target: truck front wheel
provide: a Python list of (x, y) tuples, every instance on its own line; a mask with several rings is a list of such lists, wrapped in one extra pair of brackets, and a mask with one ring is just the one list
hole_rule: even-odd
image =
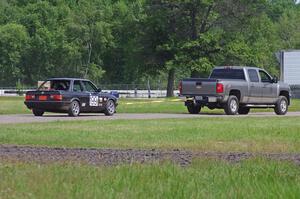
[(193, 104), (194, 103), (191, 103), (187, 105), (188, 112), (191, 114), (199, 114), (201, 110), (201, 106)]
[(226, 104), (224, 106), (224, 110), (227, 115), (236, 115), (238, 113), (239, 109), (239, 102), (237, 97), (233, 95), (229, 96), (229, 97)]
[(275, 103), (275, 107), (274, 110), (277, 115), (285, 115), (287, 113), (288, 109), (288, 101), (286, 97), (284, 96), (280, 96), (276, 104)]

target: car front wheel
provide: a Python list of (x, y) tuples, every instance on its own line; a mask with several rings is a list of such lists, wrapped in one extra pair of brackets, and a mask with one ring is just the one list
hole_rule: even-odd
[(108, 100), (106, 104), (106, 107), (104, 113), (106, 116), (112, 116), (115, 112), (116, 108), (115, 104), (113, 100)]

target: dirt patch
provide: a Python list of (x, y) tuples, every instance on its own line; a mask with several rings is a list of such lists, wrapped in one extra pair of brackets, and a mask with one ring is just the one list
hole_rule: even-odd
[(147, 163), (169, 161), (173, 162), (182, 166), (187, 166), (191, 163), (193, 159), (206, 158), (219, 159), (234, 162), (238, 162), (246, 159), (260, 157), (274, 160), (287, 161), (291, 161), (300, 166), (300, 154), (270, 153), (271, 154), (261, 153), (240, 153), (236, 152), (232, 153), (202, 152), (187, 151), (175, 149), (176, 150), (158, 150), (154, 149), (150, 150), (128, 149), (108, 149), (64, 148), (33, 147), (25, 146), (14, 146), (0, 145), (0, 162), (24, 162), (29, 163), (31, 162), (43, 164), (54, 163), (83, 163), (93, 165), (103, 165), (108, 166), (120, 164)]

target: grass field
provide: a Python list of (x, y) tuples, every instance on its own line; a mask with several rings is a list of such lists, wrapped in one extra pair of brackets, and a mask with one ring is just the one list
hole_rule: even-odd
[[(46, 164), (11, 162), (0, 162), (0, 199), (13, 198), (132, 198), (265, 198), (297, 198), (300, 194), (300, 167), (287, 161), (275, 161), (260, 159), (251, 159), (236, 163), (225, 162), (221, 160), (203, 159), (194, 161), (190, 166), (183, 168), (171, 163), (122, 165), (109, 167), (95, 166), (71, 163), (59, 164)], [(300, 117), (271, 117), (267, 118), (259, 117), (227, 117), (225, 118), (166, 119), (156, 120), (126, 120), (98, 121), (65, 121), (45, 123), (23, 124), (1, 124), (0, 137), (0, 144), (58, 147), (108, 148), (173, 149), (182, 149), (200, 151), (236, 152), (289, 153), (300, 153)], [(187, 113), (183, 102), (174, 99), (162, 99), (140, 100), (120, 99), (119, 113)], [(0, 114), (30, 113), (23, 104), (23, 98), (17, 97), (0, 97)], [(300, 111), (300, 100), (293, 100), (293, 104), (290, 108), (291, 111)], [(217, 113), (224, 112), (220, 110), (212, 111), (205, 109), (204, 112)]]
[(262, 160), (248, 160), (236, 164), (232, 164), (220, 161), (208, 160), (201, 160), (193, 163), (190, 167), (184, 168), (168, 163), (163, 164), (141, 165), (124, 165), (112, 167), (96, 167), (81, 165), (56, 164), (52, 165), (20, 164), (4, 164), (0, 163), (0, 198), (4, 199), (17, 198), (86, 198), (167, 198), (171, 199), (180, 198), (279, 198), (297, 198), (300, 194), (300, 171), (298, 166), (285, 162), (277, 162)]
[[(151, 99), (123, 99), (123, 98), (119, 100), (119, 105), (117, 109), (117, 113), (185, 113), (187, 112), (186, 108), (183, 103), (183, 101), (177, 98), (173, 98)], [(0, 114), (11, 114), (32, 113), (25, 106), (23, 102), (25, 98), (21, 97), (0, 97)], [(296, 100), (294, 99), (291, 106), (289, 108), (290, 111), (300, 111), (300, 100)], [(201, 112), (210, 113), (223, 113), (223, 110), (211, 110), (204, 108)], [(251, 111), (273, 111), (273, 109), (254, 109)]]
[(43, 123), (29, 124), (1, 125), (0, 144), (32, 145), (58, 147), (87, 147), (110, 148), (135, 148), (184, 149), (206, 151), (229, 151), (262, 152), (300, 152), (300, 128), (299, 117), (243, 118), (236, 118), (217, 118), (179, 119), (147, 120), (124, 120), (102, 121), (80, 121)]

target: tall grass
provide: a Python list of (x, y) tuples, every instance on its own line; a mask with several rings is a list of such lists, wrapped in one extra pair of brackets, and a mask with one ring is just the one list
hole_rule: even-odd
[(200, 160), (193, 163), (191, 167), (183, 168), (172, 164), (166, 163), (162, 165), (155, 164), (149, 165), (124, 165), (112, 167), (95, 167), (83, 165), (46, 165), (24, 164), (0, 164), (0, 198), (41, 198), (45, 199), (50, 198), (103, 198), (107, 199), (112, 198), (168, 198), (172, 199), (181, 198), (285, 198), (297, 198), (300, 194), (300, 171), (299, 167), (285, 162), (277, 162), (262, 160), (250, 160), (236, 164), (232, 164), (220, 161), (208, 160)]

